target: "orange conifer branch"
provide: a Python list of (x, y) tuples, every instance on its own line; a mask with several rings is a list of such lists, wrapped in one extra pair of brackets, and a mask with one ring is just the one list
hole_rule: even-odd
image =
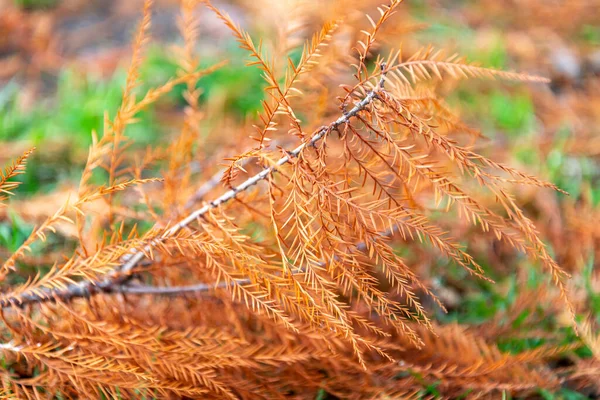
[[(294, 150), (287, 152), (287, 155), (280, 158), (275, 165), (264, 169), (260, 172), (193, 212), (139, 250), (135, 250), (123, 257), (124, 262), (116, 268), (104, 279), (100, 281), (85, 280), (59, 288), (41, 288), (33, 292), (25, 291), (15, 296), (10, 296), (0, 299), (0, 307), (4, 308), (14, 306), (51, 301), (56, 298), (67, 300), (80, 297), (86, 297), (97, 293), (111, 291), (114, 286), (121, 284), (129, 279), (132, 271), (151, 251), (158, 244), (163, 240), (173, 236), (192, 222), (197, 220), (210, 211), (232, 200), (239, 194), (247, 190), (277, 171), (277, 168), (286, 164), (300, 155), (305, 148), (313, 146), (330, 132), (347, 123), (370, 105), (378, 97), (378, 93), (383, 89), (385, 78), (385, 73), (376, 87), (367, 93), (365, 97), (346, 113), (328, 125), (317, 130), (310, 140), (297, 146)], [(385, 63), (380, 67), (385, 70)]]

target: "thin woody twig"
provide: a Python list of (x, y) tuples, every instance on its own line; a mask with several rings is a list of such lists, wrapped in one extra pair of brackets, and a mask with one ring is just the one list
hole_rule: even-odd
[[(201, 283), (197, 284), (181, 286), (173, 286), (125, 285), (117, 286), (113, 288), (112, 292), (136, 295), (159, 295), (172, 296), (183, 295), (187, 293), (200, 293), (207, 292), (218, 289), (223, 289), (235, 285), (244, 285), (252, 283), (251, 279), (238, 279), (231, 282), (222, 282), (214, 284)], [(356, 251), (364, 251), (367, 247), (366, 243), (362, 242), (356, 245)], [(393, 235), (396, 229), (381, 232), (381, 236), (387, 237)], [(327, 263), (321, 262), (316, 265), (323, 268)], [(338, 259), (338, 257), (334, 255), (334, 259)], [(301, 270), (293, 273), (303, 272)]]
[(385, 63), (381, 63), (382, 75), (377, 85), (360, 101), (349, 111), (331, 123), (317, 130), (310, 140), (301, 144), (278, 160), (274, 166), (266, 168), (193, 212), (166, 231), (159, 237), (154, 239), (141, 249), (136, 249), (122, 258), (123, 263), (112, 270), (107, 277), (99, 281), (86, 280), (68, 285), (62, 288), (43, 288), (24, 292), (20, 294), (0, 299), (0, 308), (52, 301), (55, 297), (64, 300), (81, 297), (85, 297), (102, 292), (111, 292), (113, 287), (121, 285), (129, 279), (133, 269), (149, 254), (154, 247), (165, 239), (173, 236), (194, 221), (200, 218), (208, 212), (235, 198), (237, 194), (245, 191), (266, 178), (271, 174), (277, 171), (278, 167), (285, 165), (298, 156), (305, 148), (314, 146), (330, 132), (347, 123), (355, 116), (362, 111), (378, 97), (378, 92), (383, 90), (387, 68)]
[(189, 199), (184, 206), (185, 210), (191, 209), (194, 205), (196, 203), (200, 201), (212, 190), (220, 183), (224, 171), (221, 170), (212, 175), (210, 179), (203, 183)]
[[(173, 296), (182, 295), (188, 293), (201, 293), (232, 286), (229, 282), (223, 282), (216, 284), (211, 284), (201, 283), (193, 285), (179, 286), (161, 286), (139, 285), (131, 285), (115, 286), (111, 291), (115, 293), (121, 293), (135, 295), (158, 295)], [(243, 285), (251, 283), (251, 279), (240, 279), (235, 281), (236, 284)]]
[[(203, 200), (206, 195), (211, 192), (214, 188), (220, 184), (225, 172), (225, 169), (221, 169), (215, 173), (197, 189), (194, 193), (187, 201), (184, 206), (184, 210), (188, 211), (197, 203)], [(242, 167), (249, 163), (253, 157), (248, 157), (241, 160), (240, 164)], [(271, 144), (273, 147), (277, 146), (277, 142), (272, 140)]]

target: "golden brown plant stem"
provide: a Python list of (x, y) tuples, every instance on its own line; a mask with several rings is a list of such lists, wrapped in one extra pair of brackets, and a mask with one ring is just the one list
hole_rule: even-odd
[[(224, 170), (221, 170), (212, 175), (210, 179), (202, 184), (188, 200), (185, 205), (183, 209), (187, 210), (191, 209), (194, 205), (196, 203), (200, 201), (213, 189), (220, 183), (224, 173)], [(250, 159), (246, 158), (244, 164)]]
[(183, 295), (187, 293), (201, 293), (208, 292), (212, 290), (226, 288), (234, 285), (243, 285), (251, 283), (251, 279), (239, 279), (234, 282), (223, 282), (215, 284), (200, 283), (192, 285), (178, 286), (161, 286), (139, 285), (133, 285), (129, 284), (113, 287), (111, 292), (116, 293), (122, 293), (130, 295), (152, 295), (175, 296)]
[(104, 279), (100, 281), (85, 280), (77, 283), (71, 284), (63, 288), (46, 288), (32, 292), (26, 292), (0, 300), (0, 308), (52, 301), (55, 297), (64, 300), (81, 297), (85, 297), (102, 292), (112, 292), (116, 286), (121, 285), (129, 279), (132, 271), (151, 251), (161, 241), (176, 234), (181, 230), (211, 210), (235, 198), (237, 194), (243, 192), (263, 180), (276, 171), (278, 167), (285, 165), (298, 156), (305, 148), (313, 146), (330, 132), (347, 123), (355, 116), (362, 111), (378, 97), (378, 92), (384, 89), (385, 75), (387, 71), (386, 64), (382, 62), (381, 66), (382, 74), (377, 86), (366, 94), (364, 98), (349, 111), (328, 125), (319, 128), (309, 141), (301, 144), (285, 156), (279, 159), (275, 165), (264, 169), (260, 172), (193, 212), (166, 231), (159, 237), (154, 239), (142, 249), (134, 249), (132, 253), (123, 257), (123, 264), (117, 267)]
[[(226, 288), (235, 285), (243, 285), (251, 283), (251, 279), (239, 279), (232, 282), (222, 282), (214, 284), (198, 283), (199, 284), (180, 286), (161, 286), (139, 285), (134, 286), (129, 284), (115, 287), (111, 290), (115, 293), (121, 293), (137, 295), (158, 295), (173, 296), (182, 295), (188, 293), (200, 293), (207, 292), (212, 290)], [(366, 250), (367, 246), (364, 242), (356, 244), (356, 251), (360, 252)], [(389, 236), (393, 235), (396, 229), (392, 229), (381, 233), (382, 236)], [(323, 268), (327, 263), (321, 262), (316, 265)], [(303, 270), (297, 270), (292, 273), (297, 273), (304, 272)], [(334, 256), (334, 260), (338, 260), (338, 256)]]

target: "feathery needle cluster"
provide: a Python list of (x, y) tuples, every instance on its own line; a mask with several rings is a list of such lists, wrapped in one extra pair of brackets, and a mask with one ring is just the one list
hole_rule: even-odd
[[(61, 398), (180, 398), (270, 398), (290, 396), (313, 398), (320, 390), (342, 398), (418, 397), (422, 382), (415, 375), (441, 380), (448, 393), (469, 386), (482, 395), (508, 389), (518, 393), (557, 385), (560, 380), (540, 368), (541, 360), (557, 355), (558, 349), (542, 348), (528, 355), (511, 356), (455, 327), (438, 327), (430, 317), (431, 306), (446, 310), (428, 278), (419, 275), (414, 258), (400, 256), (403, 249), (419, 249), (464, 269), (474, 279), (491, 280), (473, 255), (452, 234), (448, 219), (484, 233), (485, 239), (502, 241), (540, 263), (552, 278), (570, 312), (575, 316), (565, 288), (568, 276), (552, 258), (536, 228), (507, 187), (516, 184), (559, 190), (552, 184), (476, 153), (465, 141), (479, 139), (480, 134), (456, 117), (438, 93), (442, 83), (476, 77), (538, 83), (547, 81), (539, 77), (484, 68), (427, 47), (404, 59), (400, 50), (383, 53), (378, 40), (403, 1), (393, 0), (379, 7), (379, 18), (367, 17), (368, 27), (352, 33), (358, 38), (349, 54), (339, 54), (338, 32), (353, 32), (348, 8), (336, 10), (336, 16), (307, 41), (297, 62), (253, 39), (231, 17), (207, 1), (182, 0), (179, 24), (184, 44), (177, 50), (178, 76), (138, 98), (136, 89), (151, 21), (151, 1), (147, 0), (136, 36), (121, 105), (114, 118), (105, 117), (105, 132), (94, 137), (75, 199), (66, 203), (34, 231), (0, 268), (5, 283), (26, 256), (39, 248), (60, 223), (76, 226), (77, 251), (21, 284), (5, 285), (0, 296), (3, 394), (17, 398), (38, 398), (45, 393), (60, 393)], [(199, 6), (217, 16), (251, 58), (247, 65), (259, 68), (266, 83), (263, 110), (252, 131), (237, 128), (235, 140), (246, 146), (223, 172), (215, 173), (206, 150), (210, 144), (200, 129), (204, 113), (197, 82), (226, 63), (202, 69), (196, 51)], [(136, 147), (126, 134), (136, 115), (178, 85), (183, 85), (187, 105), (179, 133), (165, 149), (148, 150), (134, 160), (127, 153)], [(28, 151), (2, 174), (0, 203), (18, 187), (12, 178), (24, 172)], [(102, 169), (107, 177), (106, 185), (96, 185), (91, 176)], [(122, 212), (134, 196), (138, 211), (134, 217)], [(154, 165), (161, 168), (161, 178), (143, 178)], [(151, 228), (138, 232), (137, 222), (151, 222)], [(200, 173), (192, 169), (193, 162), (205, 163)], [(330, 95), (343, 90), (337, 101)]]

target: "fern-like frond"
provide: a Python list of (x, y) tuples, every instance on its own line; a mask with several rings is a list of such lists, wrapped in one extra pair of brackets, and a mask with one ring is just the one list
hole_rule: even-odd
[(11, 192), (19, 186), (20, 182), (10, 181), (12, 178), (25, 173), (26, 164), (29, 157), (36, 148), (32, 148), (19, 157), (9, 166), (4, 169), (4, 171), (0, 171), (0, 206), (6, 206), (5, 201), (7, 200), (8, 196), (14, 194)]
[(403, 62), (399, 53), (395, 65), (389, 67), (389, 80), (394, 81), (401, 85), (413, 85), (421, 81), (428, 80), (435, 78), (443, 80), (445, 74), (453, 79), (486, 78), (492, 79), (499, 78), (513, 81), (530, 82), (548, 82), (547, 78), (537, 76), (523, 73), (510, 72), (489, 68), (482, 67), (475, 63), (471, 63), (460, 57), (456, 54), (446, 56), (442, 50), (435, 50), (431, 47), (425, 47), (416, 52), (409, 58)]

